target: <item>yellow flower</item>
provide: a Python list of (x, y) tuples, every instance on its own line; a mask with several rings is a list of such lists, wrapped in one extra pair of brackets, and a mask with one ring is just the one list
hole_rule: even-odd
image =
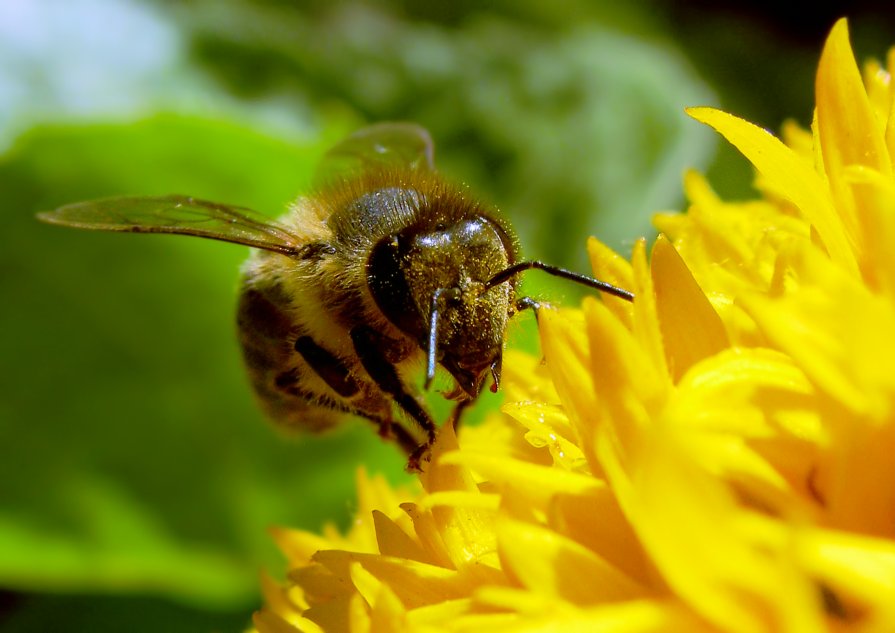
[(284, 587), (265, 579), (266, 606), (254, 620), (261, 633), (305, 631), (742, 631), (895, 630), (895, 474), (890, 464), (895, 445), (895, 154), (895, 52), (885, 68), (871, 62), (862, 77), (854, 61), (844, 20), (835, 26), (825, 46), (817, 77), (817, 110), (811, 133), (787, 123), (782, 139), (717, 109), (694, 108), (689, 113), (719, 131), (755, 165), (761, 199), (735, 203), (720, 200), (696, 173), (685, 176), (690, 212), (656, 216), (660, 234), (648, 259), (645, 241), (638, 242), (629, 263), (595, 240), (587, 245), (596, 276), (636, 292), (633, 305), (612, 297), (585, 300), (581, 310), (540, 310), (539, 321), (545, 362), (508, 352), (503, 413), (455, 437), (450, 424), (443, 426), (418, 491), (393, 491), (381, 480), (360, 473), (358, 521), (346, 537), (330, 529), (320, 536), (282, 529), (274, 533), (292, 568)]

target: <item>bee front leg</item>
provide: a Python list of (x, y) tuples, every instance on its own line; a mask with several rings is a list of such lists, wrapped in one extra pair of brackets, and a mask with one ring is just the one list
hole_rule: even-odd
[[(434, 442), (436, 425), (426, 409), (405, 388), (394, 365), (387, 360), (387, 348), (390, 341), (368, 326), (360, 325), (350, 331), (352, 342), (361, 364), (380, 389), (391, 396), (395, 402), (417, 423), (426, 434), (427, 441), (411, 455), (411, 459), (421, 449), (426, 448)], [(407, 430), (401, 429), (406, 434)]]
[(516, 313), (529, 309), (533, 310), (536, 316), (542, 304), (532, 297), (523, 296), (517, 298), (514, 305)]

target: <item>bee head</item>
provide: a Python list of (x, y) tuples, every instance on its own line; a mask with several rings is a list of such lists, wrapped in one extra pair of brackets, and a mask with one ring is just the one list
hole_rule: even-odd
[(483, 214), (428, 226), (412, 226), (382, 239), (374, 246), (367, 264), (367, 282), (372, 295), (381, 311), (394, 325), (416, 340), (422, 350), (429, 354), (431, 368), (437, 361), (452, 375), (463, 392), (471, 399), (477, 398), (489, 370), (496, 382), (499, 378), (504, 337), (515, 287), (508, 283), (485, 290), (485, 283), (497, 272), (505, 268), (514, 258), (512, 242), (502, 227)]

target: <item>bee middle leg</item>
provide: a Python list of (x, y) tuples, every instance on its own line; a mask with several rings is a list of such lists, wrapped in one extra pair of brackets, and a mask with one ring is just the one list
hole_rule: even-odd
[(411, 455), (411, 462), (416, 453), (434, 443), (436, 426), (429, 413), (417, 399), (406, 390), (393, 364), (387, 360), (386, 347), (390, 342), (368, 326), (360, 325), (351, 330), (350, 335), (356, 352), (363, 367), (381, 390), (390, 395), (393, 399), (421, 428), (426, 433), (427, 441)]

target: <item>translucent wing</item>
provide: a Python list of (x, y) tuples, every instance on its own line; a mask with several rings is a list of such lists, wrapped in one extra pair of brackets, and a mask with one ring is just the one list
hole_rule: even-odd
[(45, 222), (85, 229), (109, 231), (184, 234), (236, 243), (290, 255), (296, 254), (303, 244), (302, 240), (266, 216), (250, 209), (222, 204), (179, 195), (154, 197), (146, 196), (109, 198), (66, 205), (53, 211), (40, 213), (36, 217)]
[(395, 166), (426, 171), (434, 171), (434, 145), (431, 137), (426, 129), (414, 123), (388, 122), (376, 124), (360, 129), (340, 142), (326, 153), (316, 173), (316, 181), (325, 183), (344, 175), (361, 171), (378, 166)]

